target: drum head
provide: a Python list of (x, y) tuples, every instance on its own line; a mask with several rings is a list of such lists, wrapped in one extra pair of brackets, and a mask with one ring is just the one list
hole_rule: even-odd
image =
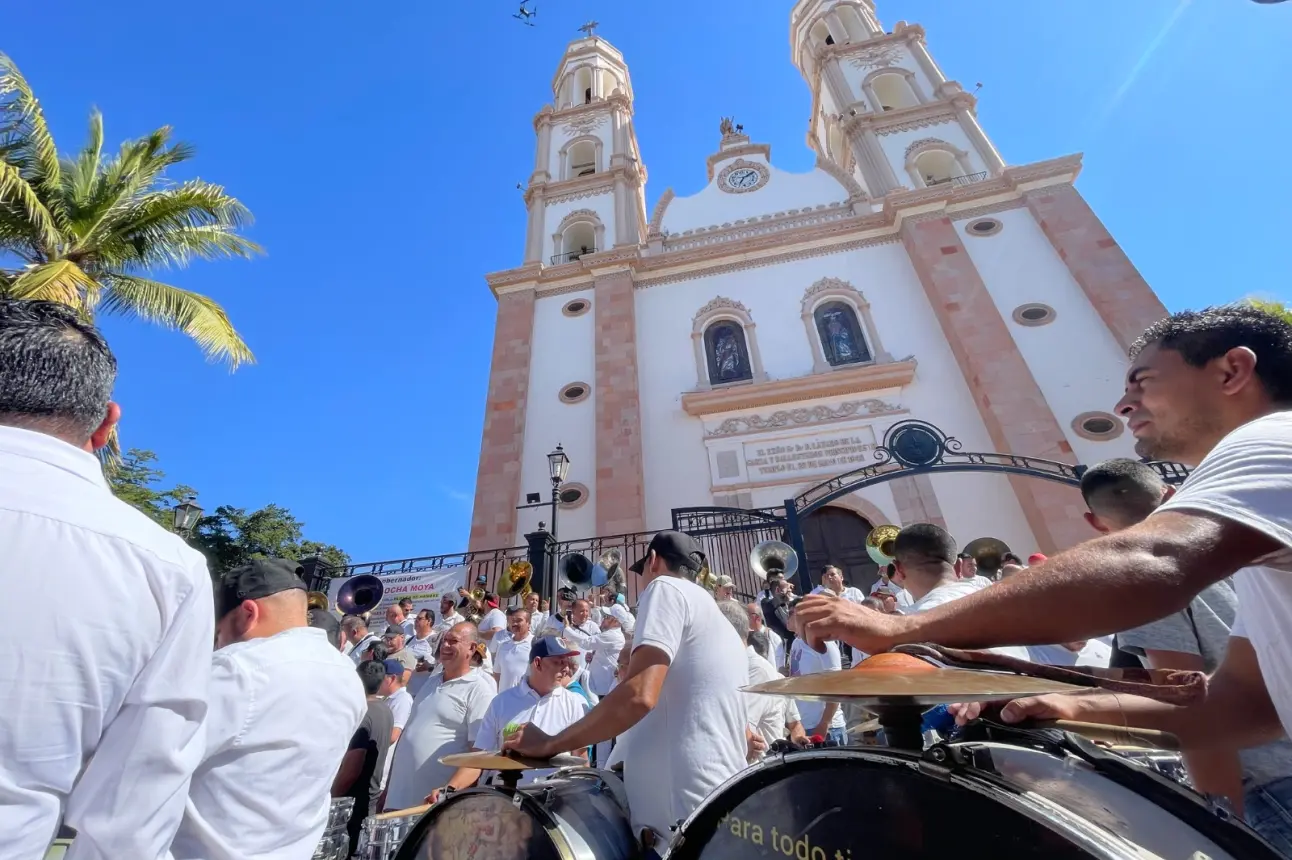
[(926, 858), (938, 860), (970, 854), (976, 857), (1059, 860), (1096, 857), (1042, 822), (983, 793), (922, 773), (913, 758), (889, 753), (837, 750), (791, 754), (751, 769), (722, 788), (683, 825), (668, 855), (668, 860), (752, 860), (756, 858), (800, 858), (804, 860), (867, 860), (871, 858)]
[(516, 806), (510, 793), (490, 788), (475, 788), (458, 792), (431, 808), (411, 831), (393, 860), (528, 860), (563, 860), (542, 821), (532, 812), (528, 800)]

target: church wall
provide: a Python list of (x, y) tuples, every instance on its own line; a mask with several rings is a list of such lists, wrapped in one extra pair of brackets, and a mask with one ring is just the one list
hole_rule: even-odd
[(596, 172), (603, 173), (609, 169), (609, 160), (614, 150), (613, 143), (613, 124), (608, 112), (594, 117), (583, 116), (583, 121), (578, 126), (558, 123), (553, 127), (548, 169), (553, 181), (564, 181), (575, 177), (567, 171), (571, 163), (567, 156), (564, 160), (567, 172), (563, 172), (562, 167), (563, 161), (562, 152), (572, 141), (587, 140), (600, 143), (600, 157), (596, 163)]
[(712, 227), (794, 210), (803, 210), (845, 201), (848, 195), (838, 180), (821, 170), (813, 170), (806, 173), (789, 173), (770, 165), (762, 155), (748, 155), (741, 157), (744, 161), (765, 166), (771, 171), (767, 185), (752, 193), (735, 194), (720, 190), (715, 179), (693, 196), (675, 198), (668, 206), (663, 225), (671, 237), (681, 237), (685, 231)]
[(967, 173), (978, 173), (990, 170), (958, 122), (949, 121), (938, 125), (890, 134), (878, 138), (882, 150), (888, 158), (894, 172), (901, 183), (913, 188), (919, 187), (906, 169), (907, 156), (905, 151), (916, 141), (934, 139), (942, 141), (967, 154), (967, 158), (971, 168)]
[[(604, 192), (591, 197), (548, 204), (545, 213), (545, 230), (542, 261), (547, 264), (553, 256), (562, 252), (552, 237), (556, 234), (563, 219), (572, 212), (579, 210), (590, 210), (594, 212), (604, 228), (602, 243), (606, 248), (612, 246), (615, 233), (614, 197), (612, 189), (608, 187)], [(599, 246), (598, 250), (605, 249)]]
[[(1007, 477), (1003, 475), (962, 473), (941, 473), (929, 476), (949, 529), (961, 547), (979, 537), (989, 536), (1001, 539), (1023, 558), (1039, 549)], [(993, 447), (987, 442), (986, 446), (964, 444), (965, 451), (992, 451)]]
[[(907, 417), (930, 421), (965, 444), (965, 450), (994, 451), (994, 447), (902, 244), (894, 243), (637, 290), (637, 306), (647, 518), (651, 524), (667, 523), (671, 508), (710, 504), (714, 491), (701, 421), (683, 412), (679, 395), (697, 388), (697, 370), (691, 341), (692, 323), (696, 311), (718, 295), (744, 303), (752, 318), (764, 369), (771, 380), (806, 376), (812, 372), (813, 352), (800, 314), (805, 290), (824, 276), (844, 279), (859, 289), (868, 301), (884, 347), (896, 360), (912, 355), (920, 362), (913, 383), (903, 391), (858, 393), (835, 399), (852, 400), (881, 396), (909, 410), (909, 415), (889, 416), (873, 422), (877, 441), (892, 422)], [(938, 492), (940, 506), (953, 533), (981, 530), (1032, 544), (1031, 532), (1007, 483), (992, 476), (969, 476), (968, 483), (952, 483), (947, 493)], [(798, 483), (758, 491), (759, 504), (781, 502)], [(891, 494), (876, 491), (875, 503), (885, 512), (896, 513)], [(797, 403), (745, 410), (763, 415), (802, 405)], [(726, 487), (716, 491), (725, 494), (737, 491)]]
[[(546, 455), (561, 443), (571, 460), (567, 482), (584, 484), (588, 489), (589, 499), (576, 509), (558, 511), (558, 535), (564, 540), (595, 534), (596, 407), (594, 369), (595, 336), (592, 311), (573, 318), (561, 313), (567, 303), (577, 298), (592, 302), (592, 288), (582, 292), (540, 298), (536, 301), (531, 359), (520, 495), (514, 504), (522, 504), (526, 492), (541, 492), (544, 503), (550, 499), (551, 486)], [(518, 530), (521, 534), (532, 530), (540, 520), (550, 524), (550, 508), (519, 511)], [(562, 389), (572, 382), (587, 383), (588, 397), (577, 403), (565, 403), (558, 397)]]
[[(966, 220), (955, 222), (971, 258), (1079, 461), (1089, 465), (1111, 457), (1133, 457), (1133, 439), (1128, 432), (1108, 441), (1093, 441), (1075, 433), (1071, 425), (1075, 416), (1092, 411), (1111, 412), (1123, 392), (1128, 359), (1027, 209), (1013, 209), (992, 215), (1004, 228), (994, 236), (978, 237), (965, 233)], [(1012, 317), (1017, 307), (1027, 303), (1045, 303), (1056, 311), (1054, 322), (1041, 326), (1023, 326)]]

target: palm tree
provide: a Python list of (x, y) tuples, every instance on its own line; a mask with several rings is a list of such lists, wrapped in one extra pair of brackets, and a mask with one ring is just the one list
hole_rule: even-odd
[[(250, 212), (220, 186), (196, 179), (180, 182), (165, 180), (165, 169), (192, 158), (195, 150), (188, 144), (170, 141), (171, 129), (165, 126), (142, 138), (122, 144), (116, 155), (103, 156), (103, 116), (92, 109), (87, 142), (75, 157), (61, 157), (31, 87), (10, 58), (0, 52), (0, 297), (61, 302), (77, 309), (89, 320), (99, 311), (144, 319), (188, 334), (210, 359), (223, 361), (232, 368), (255, 359), (219, 304), (207, 297), (148, 277), (156, 270), (183, 266), (193, 259), (250, 258), (262, 249), (237, 231), (251, 222)], [(16, 259), (20, 266), (6, 269)]]
[(1279, 301), (1252, 297), (1245, 300), (1245, 303), (1271, 314), (1281, 317), (1289, 323), (1292, 323), (1292, 306), (1287, 305)]

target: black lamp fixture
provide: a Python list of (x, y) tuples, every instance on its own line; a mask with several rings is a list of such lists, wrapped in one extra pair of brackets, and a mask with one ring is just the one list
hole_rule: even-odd
[(565, 480), (568, 473), (570, 461), (559, 443), (555, 450), (547, 455), (549, 466), (550, 477), (554, 488), (559, 487)]
[(202, 516), (204, 510), (195, 503), (195, 498), (191, 496), (174, 508), (173, 513), (173, 524), (175, 532), (186, 537), (191, 534)]

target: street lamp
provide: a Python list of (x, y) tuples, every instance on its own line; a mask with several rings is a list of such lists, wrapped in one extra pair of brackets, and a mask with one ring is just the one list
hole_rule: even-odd
[(201, 518), (204, 510), (195, 503), (195, 498), (191, 496), (173, 509), (173, 521), (174, 531), (182, 537), (187, 538), (192, 532)]
[(555, 541), (557, 532), (557, 513), (559, 502), (560, 485), (565, 481), (569, 469), (570, 461), (559, 443), (555, 450), (548, 454), (549, 472), (552, 485), (552, 536)]

